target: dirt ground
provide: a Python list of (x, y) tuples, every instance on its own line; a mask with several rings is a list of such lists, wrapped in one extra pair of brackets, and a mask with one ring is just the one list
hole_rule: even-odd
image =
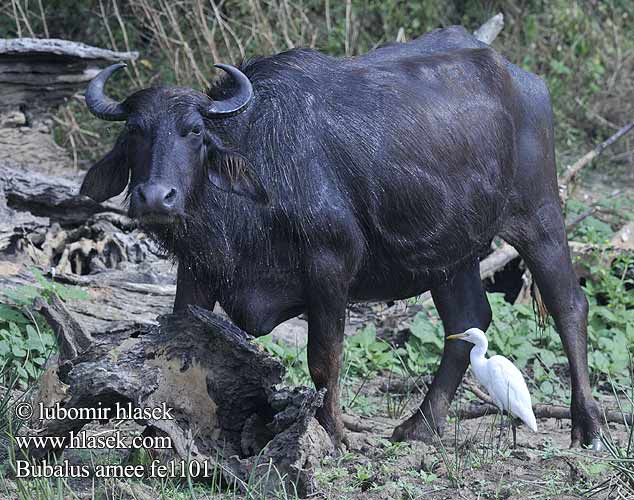
[[(517, 445), (514, 449), (509, 426), (505, 424), (500, 437), (500, 416), (488, 416), (471, 420), (449, 419), (442, 439), (429, 444), (419, 442), (405, 443), (392, 443), (388, 441), (393, 428), (400, 420), (385, 417), (385, 396), (378, 396), (377, 408), (383, 403), (383, 411), (377, 411), (376, 415), (356, 419), (363, 426), (372, 429), (349, 433), (350, 452), (326, 461), (318, 476), (324, 489), (322, 493), (324, 498), (364, 498), (387, 499), (395, 498), (462, 499), (498, 498), (545, 499), (581, 498), (591, 495), (596, 487), (609, 479), (608, 453), (570, 448), (570, 422), (551, 419), (538, 419), (539, 432), (533, 433), (524, 426), (517, 427)], [(605, 429), (613, 441), (627, 443), (627, 435), (624, 425), (609, 424)], [(614, 496), (609, 489), (592, 494), (593, 498), (630, 498)], [(602, 405), (613, 407), (614, 399), (606, 395), (601, 400)], [(409, 411), (404, 411), (404, 417), (409, 416)], [(453, 407), (460, 405), (460, 399)]]

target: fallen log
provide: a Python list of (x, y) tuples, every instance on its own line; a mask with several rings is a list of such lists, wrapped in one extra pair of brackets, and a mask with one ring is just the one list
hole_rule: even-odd
[[(462, 385), (470, 392), (480, 399), (481, 403), (473, 403), (460, 407), (456, 413), (459, 418), (466, 419), (480, 418), (480, 417), (497, 413), (500, 411), (489, 396), (476, 385), (466, 379)], [(533, 412), (537, 418), (551, 418), (572, 420), (570, 408), (556, 405), (537, 404), (533, 406)], [(628, 426), (634, 424), (634, 413), (628, 414), (620, 411), (610, 410), (605, 410), (603, 416), (605, 422), (624, 424)]]
[[(454, 417), (466, 420), (478, 418), (488, 415), (499, 413), (499, 409), (494, 405), (487, 403), (472, 403), (459, 407), (454, 413)], [(533, 405), (533, 412), (537, 418), (553, 418), (563, 420), (571, 420), (571, 415), (570, 408), (561, 406), (542, 404)], [(628, 414), (613, 410), (604, 410), (603, 417), (604, 421), (610, 423), (624, 424), (629, 426), (634, 425), (634, 414)]]
[[(500, 411), (489, 396), (469, 379), (464, 379), (462, 385), (465, 389), (475, 395), (482, 402), (463, 404), (453, 411), (453, 416), (462, 419), (473, 419), (498, 413)], [(537, 418), (551, 418), (571, 420), (571, 413), (569, 408), (564, 406), (540, 404), (535, 404), (533, 408), (534, 413)], [(401, 380), (394, 381), (389, 384), (383, 384), (380, 388), (381, 392), (400, 393), (405, 394), (415, 391), (422, 391), (416, 380), (409, 380)], [(628, 425), (634, 425), (634, 413), (629, 414), (614, 410), (606, 410), (604, 413), (604, 421), (611, 423), (616, 423)], [(431, 383), (431, 377), (420, 385), (424, 386)], [(354, 422), (351, 422), (351, 429), (354, 430)]]
[(63, 225), (81, 224), (93, 215), (103, 212), (112, 212), (124, 215), (126, 211), (120, 206), (111, 202), (100, 204), (84, 196), (79, 196), (79, 184), (74, 180), (58, 176), (46, 175), (40, 172), (27, 170), (20, 168), (13, 168), (9, 163), (0, 160), (0, 197), (4, 200), (3, 204), (17, 212), (28, 212), (37, 217), (46, 217), (52, 222), (57, 222)]
[(99, 72), (99, 68), (115, 62), (134, 61), (139, 55), (135, 52), (116, 52), (66, 40), (50, 39), (19, 38), (15, 39), (0, 39), (0, 161), (6, 160), (27, 169), (49, 172), (59, 172), (74, 164), (76, 170), (77, 160), (73, 134), (68, 134), (73, 150), (72, 160), (66, 150), (55, 143), (53, 136), (53, 121), (59, 121), (53, 114), (56, 109), (79, 91)]
[[(184, 313), (161, 316), (158, 325), (127, 323), (103, 332), (86, 333), (58, 298), (48, 303), (39, 300), (36, 305), (52, 326), (61, 349), (58, 357), (51, 359), (32, 401), (35, 411), (27, 433), (64, 438), (64, 447), (92, 420), (87, 413), (80, 414), (80, 418), (48, 418), (36, 408), (54, 408), (58, 405), (66, 410), (102, 409), (101, 422), (114, 419), (115, 409), (129, 406), (137, 411), (148, 410), (135, 421), (145, 427), (144, 436), (160, 435), (169, 438), (169, 451), (147, 450), (166, 464), (171, 461), (206, 463), (226, 484), (236, 484), (243, 489), (256, 478), (265, 492), (279, 487), (281, 483), (302, 495), (311, 494), (315, 488), (313, 472), (322, 457), (334, 450), (330, 438), (313, 416), (322, 402), (324, 393), (306, 387), (276, 390), (283, 374), (283, 366), (251, 341), (247, 334), (222, 318), (201, 308), (192, 306)], [(34, 460), (41, 460), (60, 452), (63, 447), (54, 447), (50, 445), (44, 448), (30, 448), (29, 453)], [(169, 418), (148, 413), (154, 408), (169, 408)]]
[(0, 39), (0, 107), (17, 108), (22, 105), (30, 109), (55, 107), (80, 89), (98, 73), (100, 67), (112, 62), (133, 61), (138, 57), (138, 52), (118, 52), (86, 45), (82, 43), (65, 40), (55, 39), (16, 38), (18, 39)]

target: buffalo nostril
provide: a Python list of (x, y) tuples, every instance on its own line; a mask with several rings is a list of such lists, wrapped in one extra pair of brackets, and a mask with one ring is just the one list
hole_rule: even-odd
[(138, 209), (143, 213), (171, 213), (177, 204), (179, 199), (179, 193), (176, 188), (163, 185), (164, 184), (150, 182), (139, 187), (137, 191), (138, 195), (136, 201), (138, 204)]
[(167, 201), (173, 201), (177, 193), (176, 189), (173, 188), (165, 195), (164, 200)]

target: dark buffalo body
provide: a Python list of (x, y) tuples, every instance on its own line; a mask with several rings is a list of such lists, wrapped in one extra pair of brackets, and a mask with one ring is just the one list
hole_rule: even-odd
[[(179, 262), (176, 309), (194, 303), (211, 307), (217, 300), (237, 324), (254, 335), (264, 335), (282, 321), (307, 311), (309, 319), (309, 366), (317, 387), (328, 387), (328, 396), (319, 418), (336, 439), (341, 437), (337, 386), (346, 303), (352, 300), (405, 299), (430, 289), (448, 334), (489, 325), (492, 315), (478, 276), (478, 256), (497, 234), (516, 246), (531, 268), (561, 334), (571, 363), (574, 420), (573, 440), (590, 442), (598, 433), (598, 410), (590, 394), (585, 349), (586, 302), (572, 271), (557, 193), (551, 104), (546, 87), (539, 78), (518, 68), (459, 27), (435, 31), (407, 44), (389, 44), (357, 58), (338, 59), (310, 50), (295, 50), (249, 61), (216, 84), (207, 95), (189, 89), (161, 87), (142, 90), (98, 115), (108, 119), (127, 119), (127, 127), (112, 152), (89, 171), (81, 191), (100, 200), (121, 192), (129, 181), (130, 211)], [(441, 429), (448, 405), (468, 363), (468, 346), (448, 342), (436, 379), (419, 412), (395, 430), (395, 438), (424, 437), (424, 420), (433, 420), (432, 428)], [(218, 108), (225, 104), (224, 112), (203, 112), (211, 103)], [(250, 92), (242, 103), (238, 97), (247, 87)]]

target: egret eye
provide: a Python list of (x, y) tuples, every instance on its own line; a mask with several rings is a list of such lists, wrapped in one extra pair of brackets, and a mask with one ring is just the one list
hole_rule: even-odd
[(190, 132), (191, 134), (196, 135), (200, 135), (202, 130), (202, 127), (199, 125), (195, 125), (191, 128)]

